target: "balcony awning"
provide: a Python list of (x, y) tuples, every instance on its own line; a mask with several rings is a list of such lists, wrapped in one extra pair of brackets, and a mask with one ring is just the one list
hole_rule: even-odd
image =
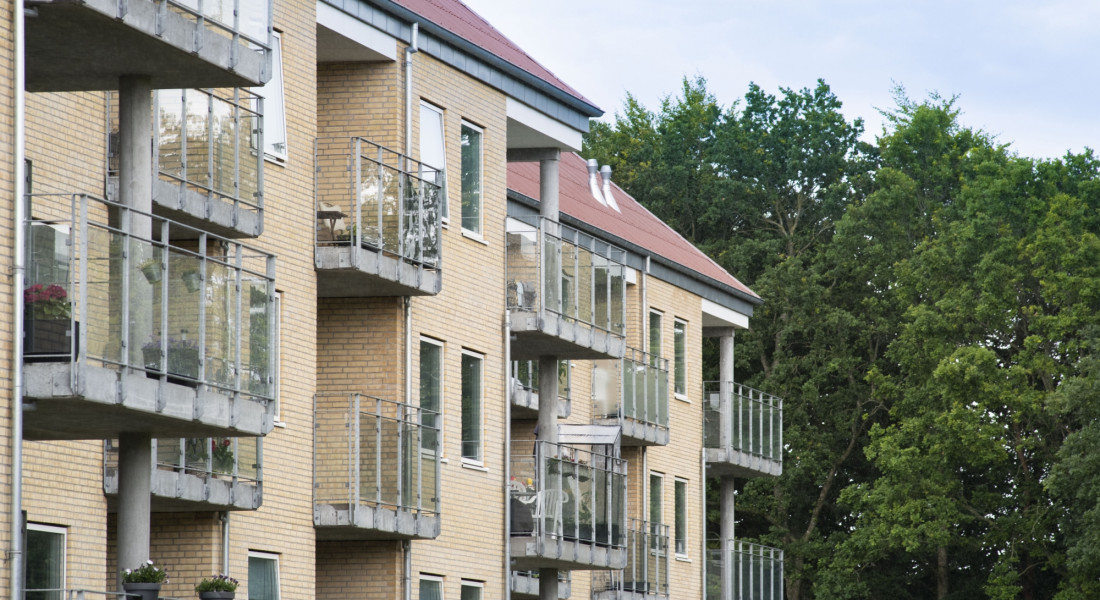
[(613, 446), (617, 451), (620, 446), (621, 427), (617, 425), (575, 424), (559, 424), (559, 443), (571, 445), (602, 445)]

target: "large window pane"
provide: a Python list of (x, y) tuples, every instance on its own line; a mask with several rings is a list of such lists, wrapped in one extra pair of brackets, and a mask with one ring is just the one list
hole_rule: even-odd
[(461, 176), (462, 228), (481, 235), (482, 159), (482, 132), (479, 128), (463, 123), (461, 127)]
[(675, 520), (674, 526), (675, 530), (674, 534), (675, 538), (675, 552), (678, 554), (687, 554), (687, 505), (686, 492), (687, 482), (683, 480), (676, 480), (674, 484)]
[[(420, 177), (444, 187), (444, 174), (446, 170), (444, 127), (443, 113), (440, 109), (425, 103), (421, 103), (420, 114), (420, 158), (422, 171)], [(446, 188), (443, 187), (440, 204), (442, 218), (446, 220), (449, 216)]]
[(434, 451), (438, 448), (439, 440), (440, 413), (442, 404), (442, 348), (439, 344), (421, 339), (420, 348), (420, 407), (426, 412), (422, 412), (422, 422), (425, 427), (422, 431), (422, 442), (423, 448)]
[(461, 366), (462, 378), (462, 458), (477, 461), (482, 461), (481, 424), (482, 384), (482, 360), (480, 356), (463, 353)]
[(661, 357), (662, 353), (662, 313), (655, 311), (651, 311), (649, 317), (649, 353), (655, 359)]
[[(65, 550), (65, 530), (62, 528), (32, 524), (28, 524), (26, 539), (25, 590), (59, 590), (64, 588)], [(26, 600), (60, 600), (62, 596), (60, 591), (49, 592), (45, 591), (26, 591), (25, 596)]]
[(443, 600), (442, 585), (442, 581), (435, 578), (427, 578), (421, 577), (419, 584), (419, 600)]
[(264, 149), (265, 153), (280, 160), (285, 160), (287, 156), (287, 141), (284, 92), (281, 53), (281, 38), (276, 34), (272, 41), (272, 75), (268, 82), (258, 92), (263, 97)]
[(461, 588), (461, 600), (481, 600), (483, 587), (481, 583), (463, 581)]
[(674, 390), (676, 394), (682, 395), (686, 394), (686, 324), (681, 321), (675, 321), (674, 326)]

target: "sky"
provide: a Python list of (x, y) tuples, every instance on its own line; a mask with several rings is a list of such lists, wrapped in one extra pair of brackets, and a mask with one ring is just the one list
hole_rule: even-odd
[(658, 110), (662, 97), (679, 95), (684, 77), (704, 76), (709, 90), (724, 108), (743, 97), (751, 81), (774, 95), (782, 88), (811, 88), (822, 78), (844, 104), (845, 117), (865, 119), (865, 139), (872, 143), (882, 132), (883, 120), (878, 110), (894, 107), (894, 89), (901, 84), (910, 100), (919, 101), (936, 92), (945, 97), (957, 96), (963, 125), (984, 131), (1022, 156), (1050, 159), (1096, 147), (1100, 141), (1098, 43), (1100, 39), (1100, 1), (1089, 0), (676, 0), (463, 0), (540, 63), (605, 111), (605, 121), (621, 111), (628, 91), (650, 110)]

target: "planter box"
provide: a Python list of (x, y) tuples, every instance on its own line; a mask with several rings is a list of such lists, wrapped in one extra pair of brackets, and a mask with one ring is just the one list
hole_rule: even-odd
[(66, 362), (71, 360), (72, 338), (70, 334), (70, 328), (78, 324), (67, 319), (43, 319), (25, 318), (23, 327), (24, 333), (24, 347), (23, 351), (25, 362), (48, 362), (53, 361)]
[(161, 365), (159, 348), (142, 348), (147, 377), (159, 380), (160, 375), (157, 371), (163, 370), (167, 372), (169, 382), (194, 388), (197, 387), (198, 368), (199, 362), (198, 350), (193, 348), (168, 348), (167, 365)]

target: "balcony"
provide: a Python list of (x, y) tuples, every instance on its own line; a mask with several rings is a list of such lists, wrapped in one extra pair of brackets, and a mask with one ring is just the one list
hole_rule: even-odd
[(314, 454), (314, 521), (318, 540), (372, 540), (433, 539), (439, 535), (440, 462), (438, 429), (425, 423), (438, 423), (438, 415), (420, 408), (359, 394), (319, 394), (316, 400), (316, 430)]
[(557, 356), (564, 359), (622, 358), (625, 346), (625, 282), (624, 251), (567, 227), (539, 217), (509, 218), (506, 226), (507, 307), (512, 313), (512, 357), (517, 360), (536, 359), (540, 356)]
[(738, 477), (779, 476), (782, 472), (782, 399), (740, 384), (709, 382), (704, 387), (704, 443), (708, 476), (730, 475)]
[[(156, 512), (257, 510), (262, 502), (262, 438), (160, 438), (152, 441), (156, 465), (151, 478), (152, 486), (151, 510)], [(109, 510), (117, 510), (118, 479), (118, 440), (105, 440), (104, 490), (108, 497)]]
[(550, 568), (573, 570), (620, 569), (626, 565), (625, 525), (626, 461), (593, 450), (545, 442), (524, 441), (513, 443), (511, 458), (512, 478), (509, 527), (513, 567), (519, 570)]
[(122, 432), (147, 433), (155, 437), (247, 437), (267, 434), (273, 425), (275, 370), (275, 257), (269, 254), (174, 222), (85, 196), (33, 196), (33, 214), (67, 215), (66, 220), (31, 219), (26, 222), (28, 253), (24, 298), (24, 358), (25, 400), (34, 407), (26, 412), (24, 438), (33, 440), (108, 439)]
[[(538, 571), (511, 571), (511, 597), (527, 600), (537, 600), (540, 596), (540, 580)], [(571, 571), (558, 571), (558, 590), (557, 599), (565, 600), (571, 596)]]
[[(527, 419), (536, 419), (539, 408), (539, 369), (537, 360), (512, 361), (512, 370), (513, 384), (511, 398), (513, 411), (512, 416), (516, 418)], [(568, 418), (571, 413), (571, 391), (570, 387), (571, 373), (571, 364), (567, 361), (558, 361), (559, 389), (557, 408), (559, 418)]]
[(271, 0), (71, 0), (63, 2), (28, 2), (34, 13), (26, 18), (26, 88), (31, 92), (107, 90), (118, 88), (120, 76), (143, 75), (152, 78), (153, 88), (251, 86), (265, 83), (271, 74)]
[(668, 576), (669, 568), (669, 526), (667, 525), (631, 519), (627, 539), (627, 565), (623, 570), (597, 572), (592, 574), (592, 599), (597, 600), (643, 600), (647, 598), (669, 598)]
[(619, 425), (622, 429), (622, 445), (627, 446), (644, 446), (665, 445), (669, 443), (668, 385), (669, 361), (629, 347), (623, 358), (618, 360), (593, 361), (593, 392), (594, 398), (593, 423)]
[[(246, 90), (234, 89), (175, 89), (159, 90), (154, 93), (153, 170), (152, 198), (155, 214), (228, 238), (258, 237), (263, 231), (263, 180), (262, 99)], [(110, 126), (109, 171), (108, 198), (117, 199), (117, 187), (119, 150), (117, 94), (112, 94)]]
[(441, 172), (363, 138), (318, 138), (315, 145), (316, 187), (315, 259), (319, 297), (417, 296), (438, 294), (441, 290)]
[(783, 551), (775, 548), (736, 540), (729, 556), (730, 576), (732, 581), (731, 596), (727, 598), (722, 593), (722, 574), (724, 565), (721, 550), (708, 550), (706, 600), (784, 600)]

